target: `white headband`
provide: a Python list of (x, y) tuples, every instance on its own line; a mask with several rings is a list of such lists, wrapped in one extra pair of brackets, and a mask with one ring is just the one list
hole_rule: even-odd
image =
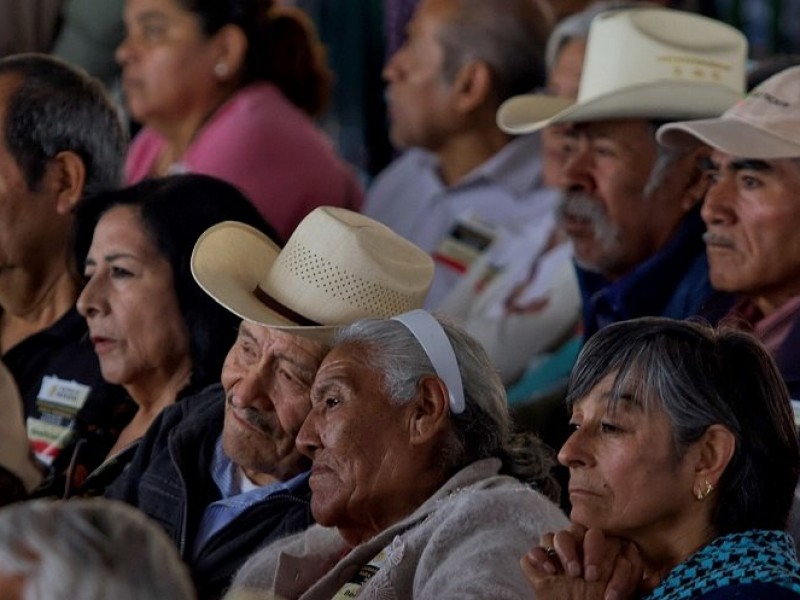
[(461, 414), (465, 409), (464, 392), (460, 373), (456, 357), (452, 345), (440, 324), (428, 311), (417, 309), (392, 318), (405, 326), (417, 340), (431, 362), (438, 377), (444, 382), (448, 391), (450, 409), (453, 414)]

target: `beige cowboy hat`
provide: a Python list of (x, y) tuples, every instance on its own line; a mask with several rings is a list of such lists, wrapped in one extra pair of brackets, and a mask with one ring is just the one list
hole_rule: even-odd
[(18, 478), (28, 493), (32, 492), (42, 481), (43, 475), (41, 470), (37, 466), (29, 444), (24, 422), (22, 406), (23, 402), (13, 377), (6, 366), (0, 361), (0, 412), (4, 416), (0, 420), (0, 466)]
[(215, 225), (203, 233), (194, 247), (191, 262), (193, 276), (202, 289), (227, 309), (246, 320), (319, 339), (327, 339), (336, 327), (369, 317), (388, 318), (422, 306), (433, 277), (434, 263), (428, 254), (381, 223), (353, 211), (332, 207), (319, 207), (304, 217), (282, 250), (260, 231), (242, 223), (228, 221)]
[(747, 43), (743, 34), (728, 25), (696, 14), (663, 8), (644, 7), (603, 12), (591, 22), (577, 100), (561, 98), (539, 94), (527, 94), (509, 98), (498, 108), (497, 123), (507, 133), (520, 134), (532, 132), (554, 123), (644, 118), (649, 119), (687, 119), (717, 116), (741, 98), (744, 92)]
[(763, 82), (719, 118), (673, 123), (662, 126), (658, 131), (657, 140), (667, 147), (689, 147), (704, 144), (728, 154), (743, 158), (772, 160), (800, 157), (800, 67), (793, 67), (782, 71)]

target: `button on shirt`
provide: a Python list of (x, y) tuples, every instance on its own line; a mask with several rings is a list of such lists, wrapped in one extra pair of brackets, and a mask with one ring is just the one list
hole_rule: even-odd
[(285, 482), (277, 482), (262, 486), (257, 486), (246, 477), (239, 466), (232, 462), (223, 451), (221, 435), (217, 441), (211, 467), (211, 476), (223, 498), (210, 504), (205, 510), (197, 531), (194, 544), (194, 554), (196, 558), (208, 540), (240, 514), (250, 507), (276, 494), (295, 492), (309, 477), (308, 470)]
[[(493, 230), (496, 237), (502, 236), (506, 228), (519, 228), (520, 223), (536, 221), (553, 211), (555, 200), (552, 192), (543, 186), (541, 178), (539, 133), (516, 137), (494, 156), (451, 186), (445, 185), (439, 175), (436, 155), (421, 149), (409, 149), (378, 176), (368, 192), (364, 213), (382, 222), (432, 255), (460, 220), (474, 220)], [(425, 304), (427, 308), (436, 308), (447, 293), (464, 274), (437, 260), (434, 280)]]

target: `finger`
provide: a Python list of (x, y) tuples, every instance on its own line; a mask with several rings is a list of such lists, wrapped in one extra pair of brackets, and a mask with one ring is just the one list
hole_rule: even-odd
[(552, 548), (545, 548), (538, 546), (530, 549), (525, 556), (532, 565), (550, 574), (555, 574), (561, 571), (559, 559)]
[[(642, 580), (643, 564), (637, 550), (633, 544), (628, 544), (623, 552), (618, 555), (614, 563), (614, 567), (606, 587), (606, 593), (603, 600), (616, 600), (631, 597), (635, 594)], [(628, 551), (628, 547), (632, 547), (632, 551)]]
[(583, 544), (584, 570), (586, 580), (592, 582), (608, 579), (612, 573), (617, 556), (623, 552), (623, 543), (620, 539), (605, 535), (600, 529), (589, 529), (584, 537)]
[(533, 587), (540, 583), (544, 579), (542, 578), (552, 575), (530, 560), (530, 552), (520, 559), (520, 566), (524, 575), (532, 587)]
[(562, 564), (566, 573), (573, 577), (581, 577), (583, 573), (582, 564), (582, 542), (576, 538), (571, 531), (563, 530), (556, 533), (553, 538), (553, 545)]

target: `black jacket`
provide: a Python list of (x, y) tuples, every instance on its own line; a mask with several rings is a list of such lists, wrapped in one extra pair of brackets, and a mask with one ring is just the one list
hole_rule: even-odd
[(275, 540), (308, 527), (313, 521), (310, 509), (310, 492), (307, 483), (295, 493), (278, 493), (250, 507), (214, 535), (195, 557), (193, 551), (194, 537), (206, 507), (220, 498), (220, 493), (212, 478), (210, 469), (216, 443), (222, 431), (224, 415), (224, 392), (218, 383), (166, 409), (151, 426), (126, 471), (107, 489), (106, 496), (122, 500), (137, 507), (160, 524), (177, 546), (181, 555), (190, 568), (201, 599), (220, 598), (238, 569), (251, 554)]

